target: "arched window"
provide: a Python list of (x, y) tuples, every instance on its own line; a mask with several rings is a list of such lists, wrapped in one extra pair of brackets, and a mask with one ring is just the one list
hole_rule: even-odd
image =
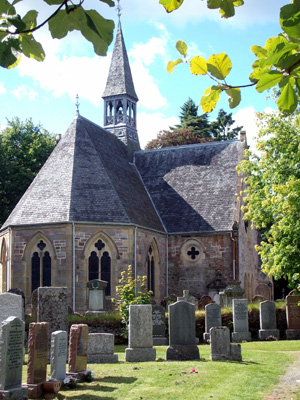
[(99, 279), (99, 259), (96, 252), (94, 251), (92, 251), (90, 256), (89, 259), (89, 280), (98, 279)]
[(111, 292), (111, 259), (108, 252), (104, 252), (101, 258), (101, 280), (109, 282), (108, 283), (105, 293), (108, 296), (110, 296)]
[(31, 293), (36, 289), (41, 286), (51, 286), (51, 257), (49, 251), (45, 251), (46, 245), (44, 241), (40, 240), (36, 247), (40, 250), (33, 252), (31, 259)]
[(147, 278), (148, 290), (152, 290), (154, 296), (155, 292), (155, 264), (154, 257), (152, 249), (152, 247), (150, 246), (148, 251), (147, 260)]

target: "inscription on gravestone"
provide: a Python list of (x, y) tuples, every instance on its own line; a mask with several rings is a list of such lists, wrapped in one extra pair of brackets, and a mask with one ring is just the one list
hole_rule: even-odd
[(238, 303), (235, 307), (235, 318), (238, 320), (245, 320), (248, 316), (248, 309), (246, 304)]

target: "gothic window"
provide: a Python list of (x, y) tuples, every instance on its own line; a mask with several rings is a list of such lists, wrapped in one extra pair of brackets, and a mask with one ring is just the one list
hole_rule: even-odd
[(89, 259), (89, 280), (98, 279), (99, 279), (99, 257), (98, 257), (96, 252), (94, 251), (92, 251), (90, 256)]
[(108, 296), (110, 296), (111, 292), (111, 259), (108, 252), (104, 252), (102, 257), (101, 258), (101, 280), (109, 282), (108, 283), (105, 293)]
[(148, 290), (152, 290), (154, 296), (155, 292), (155, 266), (154, 255), (152, 249), (152, 247), (150, 246), (148, 251), (147, 260), (147, 280)]
[(199, 240), (195, 239), (192, 238), (185, 241), (181, 248), (181, 256), (182, 260), (185, 264), (187, 262), (189, 263), (196, 264), (202, 261), (204, 257), (204, 248), (202, 244)]
[(41, 286), (51, 286), (51, 256), (49, 251), (44, 251), (46, 247), (46, 243), (42, 240), (40, 240), (36, 247), (40, 251), (33, 252), (31, 259), (31, 290), (32, 292), (36, 289)]
[(31, 267), (32, 277), (31, 282), (32, 286), (31, 290), (32, 292), (40, 286), (40, 258), (38, 252), (34, 252), (32, 257), (31, 260)]
[(198, 250), (196, 250), (196, 249), (193, 245), (188, 252), (187, 250), (187, 254), (192, 260), (196, 260), (194, 259), (200, 254)]

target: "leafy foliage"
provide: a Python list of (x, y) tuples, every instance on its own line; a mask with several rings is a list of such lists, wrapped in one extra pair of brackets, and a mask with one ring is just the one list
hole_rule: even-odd
[[(191, 73), (195, 75), (203, 75), (214, 81), (214, 85), (205, 90), (200, 102), (203, 112), (211, 112), (216, 106), (222, 93), (225, 92), (228, 96), (229, 107), (234, 108), (239, 105), (241, 98), (240, 88), (256, 85), (257, 92), (262, 92), (271, 88), (278, 87), (280, 94), (277, 100), (278, 110), (289, 115), (296, 110), (300, 93), (300, 0), (293, 0), (291, 4), (281, 7), (279, 20), (282, 31), (278, 36), (269, 38), (264, 47), (253, 45), (251, 50), (257, 58), (252, 65), (253, 72), (249, 76), (250, 83), (243, 85), (231, 85), (226, 80), (232, 68), (232, 63), (227, 54), (223, 53), (211, 55), (207, 60), (196, 55), (189, 62)], [(207, 0), (207, 7), (213, 9), (219, 9), (222, 18), (229, 18), (235, 15), (235, 8), (244, 4), (243, 0)], [(176, 47), (182, 57), (168, 63), (167, 69), (170, 74), (175, 67), (183, 62), (188, 63), (187, 58), (188, 47), (184, 42), (178, 40)], [(181, 6), (182, 2), (160, 0), (168, 12), (172, 12)]]
[[(53, 38), (63, 38), (70, 32), (74, 30), (80, 31), (85, 38), (93, 44), (95, 53), (99, 55), (106, 55), (107, 49), (113, 38), (114, 21), (107, 20), (94, 10), (87, 10), (82, 7), (85, 0), (80, 0), (78, 4), (74, 4), (73, 0), (42, 0), (47, 4), (51, 6), (56, 4), (56, 9), (45, 21), (37, 25), (38, 10), (31, 10), (22, 18), (17, 12), (15, 5), (22, 0), (16, 1), (0, 0), (0, 66), (7, 68), (14, 68), (20, 61), (22, 54), (30, 58), (34, 58), (38, 61), (44, 61), (45, 54), (41, 44), (34, 39), (33, 34), (38, 29), (47, 24)], [(114, 6), (113, 0), (99, 0), (110, 6)]]
[(116, 306), (122, 317), (122, 321), (125, 325), (125, 330), (124, 335), (127, 335), (128, 330), (129, 318), (129, 306), (136, 304), (149, 304), (151, 300), (152, 291), (147, 291), (147, 277), (145, 276), (141, 277), (139, 276), (134, 280), (132, 268), (129, 264), (128, 269), (121, 273), (121, 279), (119, 280), (119, 284), (116, 288), (117, 299), (111, 299)]
[(18, 117), (8, 121), (8, 127), (3, 130), (0, 134), (0, 225), (2, 225), (38, 172), (52, 151), (55, 145), (55, 140), (53, 136), (43, 129), (41, 125), (34, 125), (31, 119), (21, 122)]
[(243, 208), (245, 219), (250, 221), (261, 231), (262, 241), (257, 250), (261, 257), (263, 271), (276, 279), (283, 277), (288, 279), (290, 286), (300, 288), (300, 199), (300, 141), (299, 114), (285, 118), (279, 114), (274, 115), (261, 115), (261, 128), (257, 144), (260, 156), (247, 151), (246, 158), (241, 164), (239, 169), (245, 176), (244, 180), (246, 187), (243, 192), (245, 204)]

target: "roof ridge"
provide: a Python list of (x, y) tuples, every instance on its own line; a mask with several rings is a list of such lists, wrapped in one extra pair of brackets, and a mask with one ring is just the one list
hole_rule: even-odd
[(240, 143), (241, 142), (237, 139), (233, 139), (235, 140), (217, 141), (201, 143), (189, 144), (176, 146), (172, 146), (164, 147), (156, 149), (141, 150), (134, 152), (137, 153), (141, 153), (158, 151), (162, 151), (178, 149), (187, 148), (201, 147), (208, 146), (224, 144), (236, 143)]

